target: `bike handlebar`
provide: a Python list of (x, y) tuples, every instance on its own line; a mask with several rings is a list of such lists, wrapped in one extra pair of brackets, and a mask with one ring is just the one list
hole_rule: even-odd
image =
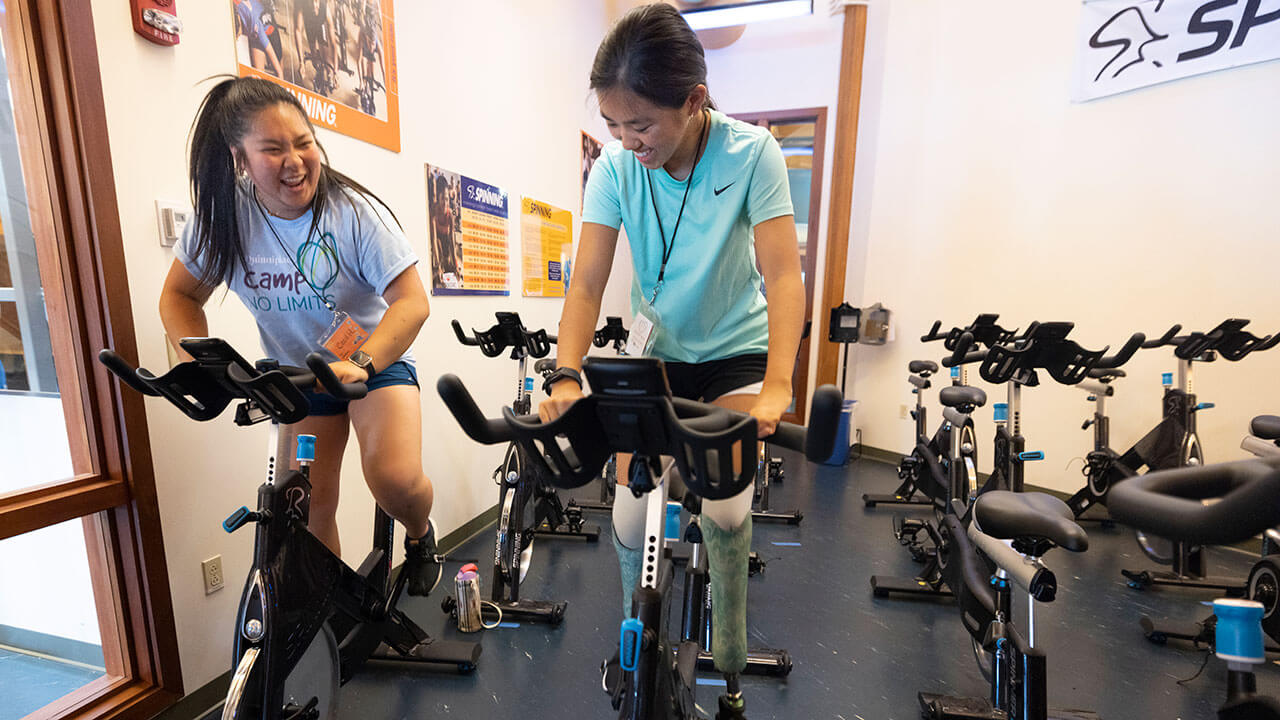
[[(711, 405), (641, 390), (598, 390), (573, 404), (563, 415), (546, 424), (533, 415), (518, 416), (504, 406), (502, 418), (486, 418), (459, 377), (448, 373), (437, 380), (438, 393), (468, 436), (484, 445), (516, 441), (524, 445), (552, 485), (574, 489), (592, 480), (611, 453), (624, 452), (673, 456), (694, 493), (708, 499), (723, 499), (738, 494), (753, 480), (755, 471), (756, 423), (752, 416)], [(831, 454), (842, 403), (840, 393), (832, 386), (822, 386), (814, 396), (807, 428), (783, 422), (767, 441), (802, 452), (813, 461), (825, 460)], [(590, 380), (596, 367), (618, 374), (655, 367), (651, 358), (588, 358), (583, 368)]]
[(271, 360), (263, 360), (252, 366), (235, 352), (226, 342), (216, 338), (184, 338), (179, 343), (194, 359), (177, 365), (159, 377), (144, 368), (135, 368), (111, 349), (102, 349), (99, 354), (99, 361), (131, 388), (145, 395), (164, 397), (190, 417), (202, 422), (218, 416), (233, 399), (251, 400), (265, 413), (279, 422), (292, 423), (306, 417), (310, 405), (302, 392), (318, 384), (338, 399), (358, 400), (368, 393), (364, 382), (343, 384), (338, 379), (323, 356), (313, 352), (306, 357), (307, 368), (279, 365)]
[[(1128, 479), (1112, 488), (1107, 497), (1108, 512), (1118, 520), (1138, 529), (1163, 537), (1199, 545), (1220, 545), (1243, 541), (1280, 523), (1280, 458), (1248, 460), (1151, 472)], [(1208, 499), (1217, 499), (1212, 504), (1204, 504)]]
[(557, 336), (548, 334), (545, 330), (527, 331), (516, 312), (496, 312), (497, 323), (488, 330), (484, 331), (473, 330), (470, 338), (463, 330), (459, 322), (455, 318), (451, 323), (455, 333), (461, 343), (468, 346), (478, 346), (487, 357), (496, 357), (508, 348), (514, 349), (512, 357), (517, 359), (525, 355), (540, 358), (546, 356), (550, 350), (550, 344), (557, 344)]
[(976, 343), (973, 334), (967, 331), (961, 334), (954, 344), (951, 355), (942, 361), (943, 366), (950, 367), (978, 362), (982, 363), (980, 373), (985, 380), (996, 384), (1007, 382), (1020, 375), (1025, 376), (1032, 371), (1043, 368), (1058, 382), (1064, 384), (1076, 384), (1085, 378), (1089, 370), (1097, 368), (1116, 368), (1128, 361), (1145, 343), (1144, 333), (1134, 333), (1114, 355), (1104, 356), (1110, 345), (1098, 351), (1086, 350), (1066, 337), (1072, 328), (1072, 323), (1043, 323), (1033, 322), (1024, 335), (991, 345), (986, 349), (972, 349)]

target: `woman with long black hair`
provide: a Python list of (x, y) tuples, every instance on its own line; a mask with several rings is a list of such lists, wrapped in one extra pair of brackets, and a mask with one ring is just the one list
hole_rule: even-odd
[[(586, 189), (580, 245), (558, 333), (558, 372), (547, 380), (549, 399), (538, 408), (544, 421), (557, 417), (583, 394), (579, 371), (595, 328), (620, 229), (625, 228), (633, 259), (632, 332), (645, 333), (645, 353), (663, 359), (674, 394), (755, 415), (761, 437), (771, 434), (792, 400), (792, 375), (803, 327), (804, 289), (785, 162), (778, 144), (766, 130), (732, 119), (715, 110), (708, 93), (704, 52), (695, 34), (673, 6), (659, 3), (634, 8), (613, 27), (598, 48), (589, 81), (613, 138), (591, 170)], [(721, 700), (719, 718), (740, 717), (744, 706), (736, 677), (746, 666), (746, 586), (751, 527), (751, 489), (731, 499), (703, 502), (702, 529), (709, 559), (714, 609), (713, 656), (730, 684)], [(614, 540), (620, 563), (625, 613), (640, 570), (645, 503), (628, 492), (618, 492), (613, 507)], [(618, 478), (627, 478), (626, 458), (620, 458)]]
[(330, 167), (300, 102), (280, 86), (253, 77), (221, 80), (205, 97), (192, 127), (189, 172), (195, 212), (178, 245), (160, 297), (159, 310), (169, 340), (209, 335), (204, 305), (218, 285), (225, 284), (254, 315), (266, 355), (286, 364), (301, 366), (310, 352), (324, 353), (341, 382), (365, 382), (370, 390), (365, 398), (347, 403), (322, 392), (309, 392), (310, 416), (287, 428), (292, 434), (313, 434), (320, 439), (311, 475), (310, 531), (336, 553), (340, 553), (336, 519), (341, 463), (351, 426), (357, 435), (365, 479), (378, 505), (406, 527), (406, 571), (411, 594), (426, 595), (438, 581), (441, 572), (429, 517), (433, 502), (432, 486), (422, 469), (420, 396), (411, 345), (430, 312), (427, 295), (416, 269), (417, 258), (390, 209), (368, 189)]

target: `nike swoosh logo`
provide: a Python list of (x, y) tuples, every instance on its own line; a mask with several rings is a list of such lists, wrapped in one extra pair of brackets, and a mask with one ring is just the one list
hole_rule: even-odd
[(718, 196), (734, 184), (737, 182), (735, 181), (723, 187), (718, 189), (714, 189), (714, 196)]

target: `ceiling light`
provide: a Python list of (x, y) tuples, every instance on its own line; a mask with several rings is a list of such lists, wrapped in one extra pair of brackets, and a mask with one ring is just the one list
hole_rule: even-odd
[(699, 9), (685, 10), (682, 14), (693, 30), (700, 30), (733, 26), (812, 14), (812, 0), (749, 0), (732, 4), (723, 4)]

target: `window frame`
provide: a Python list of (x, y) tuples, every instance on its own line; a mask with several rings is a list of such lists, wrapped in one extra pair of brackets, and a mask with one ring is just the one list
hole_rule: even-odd
[(180, 663), (143, 398), (136, 393), (124, 392), (95, 357), (99, 348), (114, 348), (130, 361), (136, 361), (136, 344), (90, 0), (8, 0), (3, 19), (15, 117), (50, 324), (71, 329), (50, 333), (76, 475), (66, 480), (23, 489), (0, 496), (0, 540), (73, 519), (83, 519), (108, 674), (34, 713), (31, 717), (88, 720), (123, 717), (149, 717), (175, 702), (182, 694)]

